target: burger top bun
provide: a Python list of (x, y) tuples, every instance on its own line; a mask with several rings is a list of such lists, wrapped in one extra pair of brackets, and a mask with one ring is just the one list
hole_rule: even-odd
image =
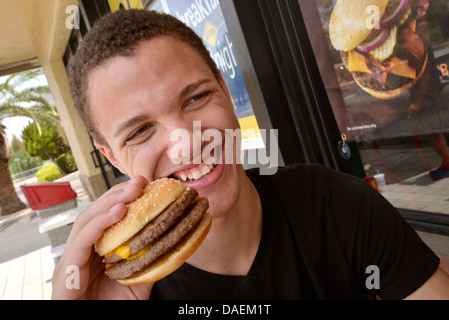
[(379, 7), (379, 19), (384, 15), (389, 0), (339, 0), (335, 6), (331, 16), (329, 28), (330, 39), (335, 49), (343, 51), (349, 51), (354, 49), (368, 37), (372, 30), (367, 27), (366, 23), (372, 14), (369, 10), (367, 14), (367, 8), (373, 5)]
[(112, 251), (134, 236), (138, 232), (147, 224), (162, 212), (183, 193), (186, 188), (184, 184), (179, 181), (174, 179), (164, 178), (152, 182), (144, 188), (142, 195), (137, 199), (127, 205), (127, 212), (124, 218), (117, 223), (106, 229), (102, 237), (98, 239), (95, 245), (95, 249), (99, 255), (103, 256)]

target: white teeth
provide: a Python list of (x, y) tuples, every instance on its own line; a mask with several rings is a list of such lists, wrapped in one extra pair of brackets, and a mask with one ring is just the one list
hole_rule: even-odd
[(211, 168), (209, 166), (205, 166), (203, 167), (201, 172), (203, 176), (207, 174), (211, 171)]
[(217, 164), (217, 159), (214, 158), (216, 157), (210, 157), (212, 158), (207, 158), (209, 159), (205, 160), (205, 165), (206, 163), (207, 167), (212, 168)]
[(196, 180), (200, 178), (201, 176), (202, 178), (202, 175), (200, 171), (194, 171), (193, 174), (193, 178)]
[(201, 169), (202, 170), (197, 170), (191, 171), (187, 176), (185, 173), (181, 173), (179, 174), (179, 178), (185, 182), (185, 181), (192, 180), (197, 180), (208, 174), (213, 170), (215, 165), (215, 161), (212, 161), (214, 162), (208, 165), (203, 165)]

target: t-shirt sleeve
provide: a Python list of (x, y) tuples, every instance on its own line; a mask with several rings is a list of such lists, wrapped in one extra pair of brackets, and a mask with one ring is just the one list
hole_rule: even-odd
[(439, 259), (417, 234), (394, 207), (377, 191), (361, 179), (335, 172), (329, 172), (326, 179), (330, 204), (332, 202), (331, 218), (342, 246), (363, 283), (360, 285), (366, 287), (365, 280), (374, 273), (367, 271), (367, 267), (372, 266), (376, 267), (380, 274), (379, 288), (374, 290), (377, 295), (384, 299), (403, 299), (417, 290), (435, 273), (439, 264)]

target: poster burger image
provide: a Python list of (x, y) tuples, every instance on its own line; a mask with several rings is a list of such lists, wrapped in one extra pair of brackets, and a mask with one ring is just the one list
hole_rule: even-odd
[[(379, 99), (391, 99), (412, 88), (420, 79), (427, 65), (429, 43), (425, 18), (429, 5), (429, 0), (338, 0), (332, 12), (329, 27), (329, 34), (333, 47), (340, 52), (341, 59), (345, 67), (352, 75), (356, 83), (367, 93)], [(378, 25), (371, 27), (369, 22), (373, 20), (373, 13), (378, 13)]]

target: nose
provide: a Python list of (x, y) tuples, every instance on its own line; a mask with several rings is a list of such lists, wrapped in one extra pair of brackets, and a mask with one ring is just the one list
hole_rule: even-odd
[(200, 164), (201, 160), (202, 140), (201, 121), (176, 121), (167, 127), (168, 139), (166, 154), (170, 160), (174, 165), (185, 164)]

